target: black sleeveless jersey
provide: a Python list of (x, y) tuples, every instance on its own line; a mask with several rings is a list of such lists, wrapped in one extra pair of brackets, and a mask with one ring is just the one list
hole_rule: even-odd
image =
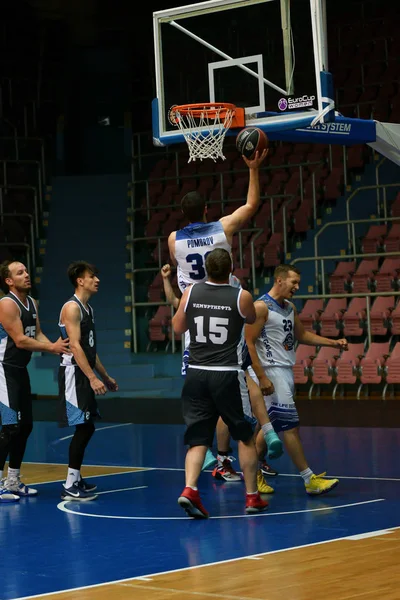
[[(0, 322), (0, 362), (11, 366), (23, 368), (27, 366), (31, 358), (32, 352), (24, 349), (19, 349), (12, 338), (8, 335), (4, 328)], [(0, 300), (3, 301), (7, 298), (11, 298), (15, 302), (19, 309), (24, 333), (27, 337), (35, 338), (36, 334), (36, 321), (37, 315), (36, 307), (32, 298), (28, 295), (25, 306), (16, 295), (10, 292)]]
[[(81, 331), (81, 335), (80, 344), (84, 352), (90, 366), (93, 370), (96, 360), (96, 335), (94, 321), (93, 310), (89, 303), (86, 308), (76, 295), (74, 295), (65, 303), (63, 307), (70, 302), (75, 302), (79, 307), (81, 315), (81, 321), (80, 325)], [(73, 356), (73, 355), (62, 354), (61, 359), (61, 365), (65, 366), (77, 364)], [(65, 339), (68, 337), (65, 326), (61, 321), (62, 308), (60, 314), (59, 326), (62, 338)]]
[(193, 284), (185, 309), (190, 336), (189, 357), (189, 365), (204, 367), (230, 367), (236, 368), (241, 367), (242, 357), (244, 316), (239, 312), (239, 301), (242, 289), (232, 287), (230, 284), (216, 284), (208, 282)]

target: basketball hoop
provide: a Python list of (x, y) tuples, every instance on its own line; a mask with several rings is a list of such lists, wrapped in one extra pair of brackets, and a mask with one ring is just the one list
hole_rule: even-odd
[(227, 130), (232, 127), (244, 127), (244, 109), (228, 103), (199, 103), (197, 104), (175, 105), (170, 110), (168, 115), (170, 123), (179, 128), (183, 135), (188, 145), (189, 151), (189, 158), (188, 162), (210, 158), (215, 161), (219, 158), (225, 159), (222, 148)]

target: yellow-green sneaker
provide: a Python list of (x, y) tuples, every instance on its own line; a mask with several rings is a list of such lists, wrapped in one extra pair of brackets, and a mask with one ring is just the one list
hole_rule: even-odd
[(274, 488), (273, 488), (267, 484), (262, 474), (261, 470), (257, 470), (257, 488), (259, 493), (264, 494), (270, 494), (274, 493)]
[(307, 494), (312, 495), (318, 495), (326, 493), (330, 491), (338, 485), (339, 481), (338, 479), (325, 479), (326, 472), (318, 475), (313, 474), (310, 479), (309, 483), (305, 485), (306, 490)]

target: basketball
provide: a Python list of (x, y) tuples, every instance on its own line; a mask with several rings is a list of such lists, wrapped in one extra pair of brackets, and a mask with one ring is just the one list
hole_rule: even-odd
[(238, 152), (251, 161), (254, 157), (256, 152), (258, 151), (260, 156), (263, 150), (268, 148), (268, 139), (265, 133), (261, 129), (254, 127), (247, 127), (249, 128), (242, 129), (237, 136), (236, 141), (236, 145)]

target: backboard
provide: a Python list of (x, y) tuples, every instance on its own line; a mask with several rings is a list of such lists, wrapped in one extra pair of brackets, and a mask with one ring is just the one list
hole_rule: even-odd
[(335, 119), (333, 87), (328, 69), (326, 34), (325, 0), (210, 0), (200, 3), (158, 11), (153, 14), (156, 85), (156, 97), (153, 101), (153, 139), (156, 146), (181, 143), (185, 138), (168, 119), (169, 109), (175, 105), (204, 102), (228, 102), (245, 109), (246, 126), (258, 126), (268, 134), (331, 122)]

